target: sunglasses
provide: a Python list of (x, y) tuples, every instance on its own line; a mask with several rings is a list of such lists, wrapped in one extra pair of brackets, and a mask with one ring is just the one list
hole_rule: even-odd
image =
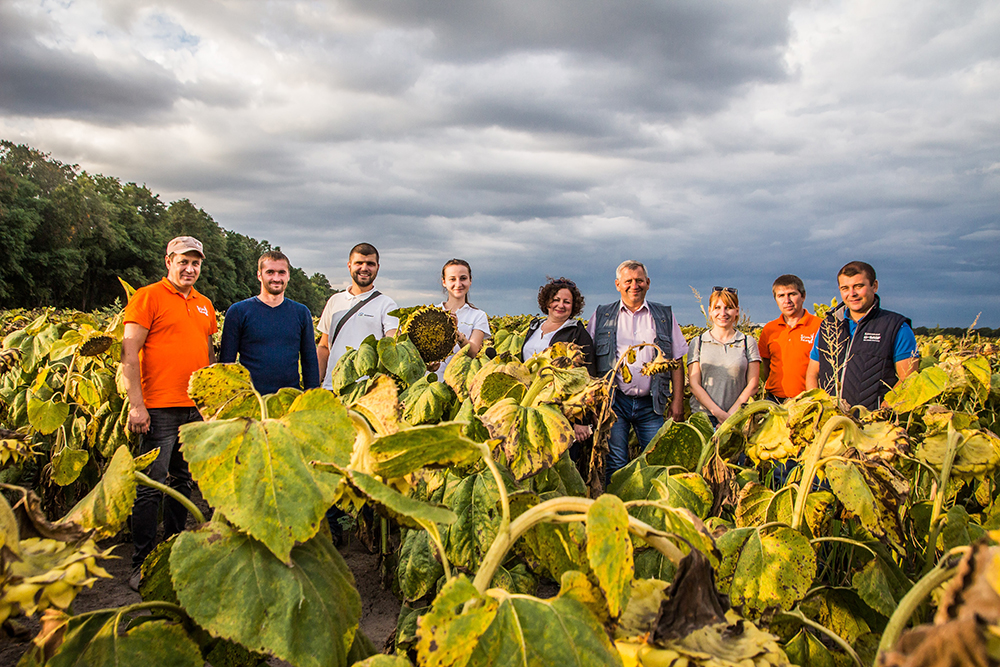
[(734, 295), (738, 295), (738, 289), (733, 287), (713, 286), (713, 293), (718, 292), (726, 292), (730, 293)]

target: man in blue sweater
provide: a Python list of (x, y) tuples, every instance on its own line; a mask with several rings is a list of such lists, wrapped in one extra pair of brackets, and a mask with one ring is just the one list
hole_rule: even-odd
[(311, 389), (320, 386), (318, 363), (312, 316), (307, 307), (284, 296), (290, 275), (289, 258), (279, 251), (267, 251), (259, 258), (257, 277), (261, 284), (260, 294), (232, 305), (227, 311), (222, 334), (220, 361), (226, 363), (239, 362), (249, 370), (255, 389), (262, 394), (274, 393), (284, 387)]

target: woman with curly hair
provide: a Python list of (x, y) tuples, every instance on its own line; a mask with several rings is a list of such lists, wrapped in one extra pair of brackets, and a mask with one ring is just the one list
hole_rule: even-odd
[(592, 338), (581, 321), (576, 319), (584, 305), (584, 298), (574, 282), (563, 277), (557, 279), (551, 278), (538, 290), (538, 304), (541, 311), (548, 315), (544, 318), (535, 318), (530, 324), (525, 334), (525, 340), (522, 350), (522, 358), (526, 360), (557, 342), (570, 342), (579, 345), (582, 349), (587, 369), (591, 376), (596, 376), (596, 360)]

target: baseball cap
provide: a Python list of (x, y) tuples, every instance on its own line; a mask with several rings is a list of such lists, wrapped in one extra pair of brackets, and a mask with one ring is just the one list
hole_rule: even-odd
[(203, 244), (198, 240), (190, 236), (181, 236), (173, 239), (167, 244), (166, 253), (168, 256), (172, 254), (183, 254), (189, 252), (197, 252), (204, 258)]

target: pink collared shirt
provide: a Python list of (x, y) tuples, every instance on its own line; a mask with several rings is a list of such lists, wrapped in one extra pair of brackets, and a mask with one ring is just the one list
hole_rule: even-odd
[[(652, 314), (645, 300), (639, 309), (633, 312), (620, 300), (617, 321), (616, 343), (617, 347), (616, 356), (619, 360), (630, 346), (642, 343), (653, 343), (655, 339), (655, 325)], [(653, 360), (657, 351), (652, 347), (645, 347), (637, 350), (635, 363), (626, 363), (632, 375), (631, 382), (626, 383), (619, 372), (616, 376), (616, 384), (618, 389), (627, 395), (639, 397), (650, 395), (651, 378), (642, 374), (641, 369), (644, 364)], [(671, 335), (672, 355), (674, 359), (680, 359), (688, 352), (688, 344), (674, 316)], [(596, 309), (587, 322), (587, 330), (594, 338), (596, 325)]]

